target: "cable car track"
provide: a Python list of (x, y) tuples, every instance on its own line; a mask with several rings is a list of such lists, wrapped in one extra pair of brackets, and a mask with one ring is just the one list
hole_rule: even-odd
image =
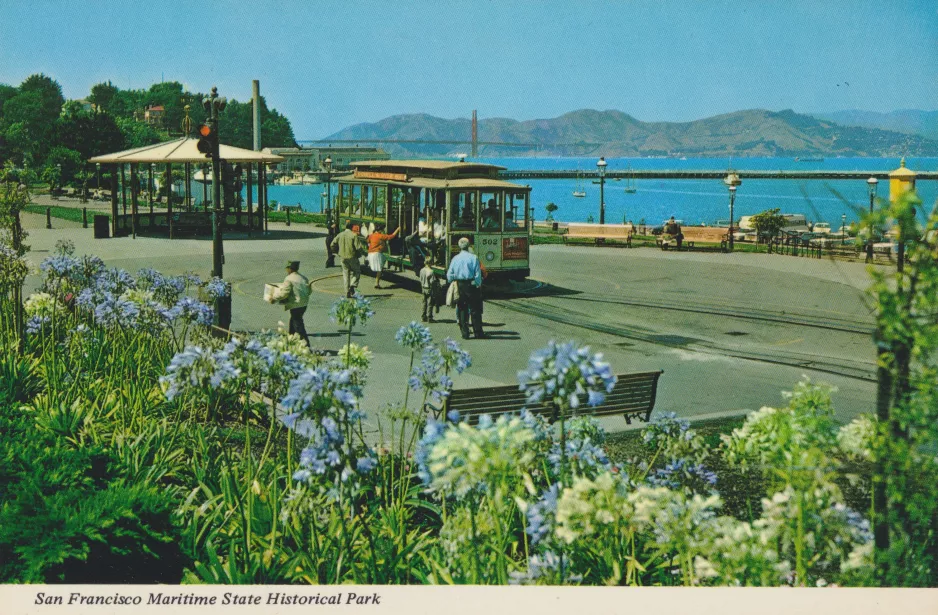
[(692, 313), (723, 316), (746, 320), (791, 324), (820, 329), (870, 336), (874, 331), (874, 326), (855, 323), (845, 319), (817, 317), (805, 314), (760, 310), (756, 308), (728, 308), (724, 306), (704, 305), (697, 303), (674, 301), (624, 299), (594, 295), (589, 297), (577, 296), (553, 295), (552, 298), (570, 301), (581, 301), (633, 307), (642, 307)]
[[(727, 347), (708, 340), (684, 338), (676, 335), (666, 335), (640, 327), (600, 323), (587, 315), (566, 309), (538, 299), (526, 298), (517, 298), (509, 301), (495, 300), (491, 302), (505, 309), (559, 323), (642, 342), (677, 349), (811, 370), (868, 382), (876, 382), (876, 365), (872, 362), (852, 361), (848, 359), (821, 356), (776, 349), (765, 351)], [(789, 319), (781, 322), (792, 323)]]

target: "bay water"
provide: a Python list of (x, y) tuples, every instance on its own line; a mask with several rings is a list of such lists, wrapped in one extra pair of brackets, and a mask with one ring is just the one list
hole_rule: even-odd
[[(672, 216), (689, 224), (709, 224), (729, 218), (728, 190), (721, 180), (669, 179), (634, 180), (635, 193), (626, 193), (627, 180), (605, 182), (606, 223), (635, 222), (656, 225)], [(834, 230), (839, 229), (843, 215), (848, 225), (858, 219), (858, 212), (867, 211), (870, 204), (866, 180), (795, 180), (745, 179), (738, 189), (734, 209), (735, 219), (778, 207), (782, 213), (803, 214), (809, 222), (828, 222)], [(609, 158), (607, 170), (647, 169), (756, 170), (817, 170), (890, 171), (899, 167), (899, 158), (828, 158), (821, 161), (796, 161), (792, 158)], [(591, 216), (596, 223), (599, 218), (599, 186), (587, 178), (579, 181), (571, 179), (527, 180), (532, 189), (531, 202), (536, 220), (545, 220), (547, 203), (552, 202), (558, 206), (552, 217), (560, 222), (587, 222)], [(595, 171), (598, 158), (552, 158), (512, 157), (508, 158), (480, 158), (475, 160), (502, 166), (512, 170), (568, 170)], [(304, 211), (319, 212), (324, 203), (325, 184), (288, 186), (270, 185), (268, 198), (283, 205), (300, 206)], [(916, 189), (924, 204), (918, 213), (923, 224), (938, 199), (938, 181), (919, 180)], [(938, 158), (908, 158), (905, 165), (913, 171), (938, 171)], [(877, 196), (888, 199), (888, 181), (880, 180)], [(586, 192), (586, 197), (576, 198), (572, 193), (578, 187)], [(337, 187), (334, 183), (331, 194), (335, 197)]]

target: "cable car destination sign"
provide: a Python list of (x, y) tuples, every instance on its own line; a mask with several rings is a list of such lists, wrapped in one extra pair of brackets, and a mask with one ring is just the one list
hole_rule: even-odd
[(408, 177), (406, 173), (383, 172), (377, 171), (365, 171), (356, 169), (353, 176), (357, 179), (370, 179), (390, 181), (406, 182), (408, 181)]

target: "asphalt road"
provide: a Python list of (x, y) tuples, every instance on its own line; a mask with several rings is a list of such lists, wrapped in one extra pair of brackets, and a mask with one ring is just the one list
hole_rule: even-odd
[[(575, 340), (603, 353), (616, 373), (664, 369), (655, 410), (701, 419), (742, 414), (767, 405), (784, 405), (783, 391), (790, 390), (804, 375), (838, 387), (833, 399), (840, 420), (875, 409), (875, 350), (871, 336), (872, 318), (864, 291), (869, 282), (864, 264), (758, 254), (660, 251), (650, 248), (571, 247), (548, 245), (532, 247), (532, 280), (506, 293), (487, 290), (484, 320), (489, 339), (464, 341), (474, 365), (455, 380), (457, 388), (516, 383), (530, 353), (552, 340)], [(281, 282), (286, 260), (301, 260), (301, 272), (315, 282), (306, 321), (315, 346), (336, 351), (346, 337), (328, 317), (329, 306), (342, 295), (340, 269), (325, 269), (324, 233), (317, 227), (272, 225), (268, 237), (232, 236), (225, 241), (225, 276), (233, 285), (233, 329), (243, 331), (274, 328), (289, 317), (282, 309), (261, 300), (264, 282)], [(74, 240), (79, 254), (91, 253), (132, 272), (147, 266), (168, 273), (196, 272), (206, 277), (212, 268), (210, 239), (128, 238), (97, 240), (79, 224), (56, 220), (48, 231), (41, 216), (25, 216), (31, 260), (38, 264), (62, 237)], [(385, 277), (388, 289), (374, 290), (372, 278), (363, 277), (360, 290), (373, 300), (376, 317), (355, 331), (354, 340), (367, 346), (376, 354), (362, 405), (377, 415), (390, 403), (402, 402), (410, 354), (393, 341), (398, 327), (420, 317), (420, 299), (413, 274)], [(453, 310), (444, 307), (430, 328), (436, 339), (459, 336)], [(617, 418), (604, 421), (610, 430), (625, 429), (625, 422)]]

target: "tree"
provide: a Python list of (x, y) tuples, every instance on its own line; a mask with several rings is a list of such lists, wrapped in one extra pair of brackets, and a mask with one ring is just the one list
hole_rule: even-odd
[(116, 123), (124, 138), (124, 148), (135, 148), (158, 143), (163, 140), (161, 135), (149, 125), (137, 121), (131, 118), (117, 118)]
[(787, 223), (785, 216), (779, 214), (780, 209), (778, 208), (762, 211), (761, 213), (751, 217), (751, 223), (756, 231), (759, 238), (767, 241), (772, 239), (777, 236)]
[(47, 168), (54, 167), (62, 171), (58, 180), (60, 185), (64, 185), (72, 181), (84, 165), (84, 161), (80, 153), (74, 150), (61, 146), (55, 146), (48, 155), (46, 164)]
[(9, 96), (3, 103), (0, 121), (0, 130), (10, 150), (7, 155), (24, 163), (43, 160), (53, 144), (56, 124), (65, 101), (58, 83), (43, 74), (29, 76), (17, 89), (16, 94), (11, 96), (9, 90), (4, 90), (4, 96)]
[(97, 113), (90, 113), (83, 110), (75, 110), (67, 105), (66, 110), (59, 119), (56, 132), (58, 144), (78, 152), (85, 161), (93, 156), (125, 149), (125, 138), (112, 115), (103, 112)]
[(559, 209), (557, 205), (552, 202), (548, 202), (545, 207), (547, 214), (546, 220), (553, 220), (553, 213)]
[(19, 87), (20, 94), (35, 94), (41, 102), (41, 116), (39, 119), (46, 121), (53, 120), (58, 117), (65, 102), (61, 87), (56, 81), (40, 73), (28, 77)]
[(116, 111), (113, 107), (116, 96), (119, 90), (109, 81), (106, 83), (100, 83), (93, 86), (88, 100), (95, 106), (96, 111), (101, 112), (106, 112), (115, 113)]
[(18, 91), (16, 87), (5, 84), (0, 84), (0, 117), (2, 117), (2, 111), (4, 103), (11, 98), (16, 95)]

